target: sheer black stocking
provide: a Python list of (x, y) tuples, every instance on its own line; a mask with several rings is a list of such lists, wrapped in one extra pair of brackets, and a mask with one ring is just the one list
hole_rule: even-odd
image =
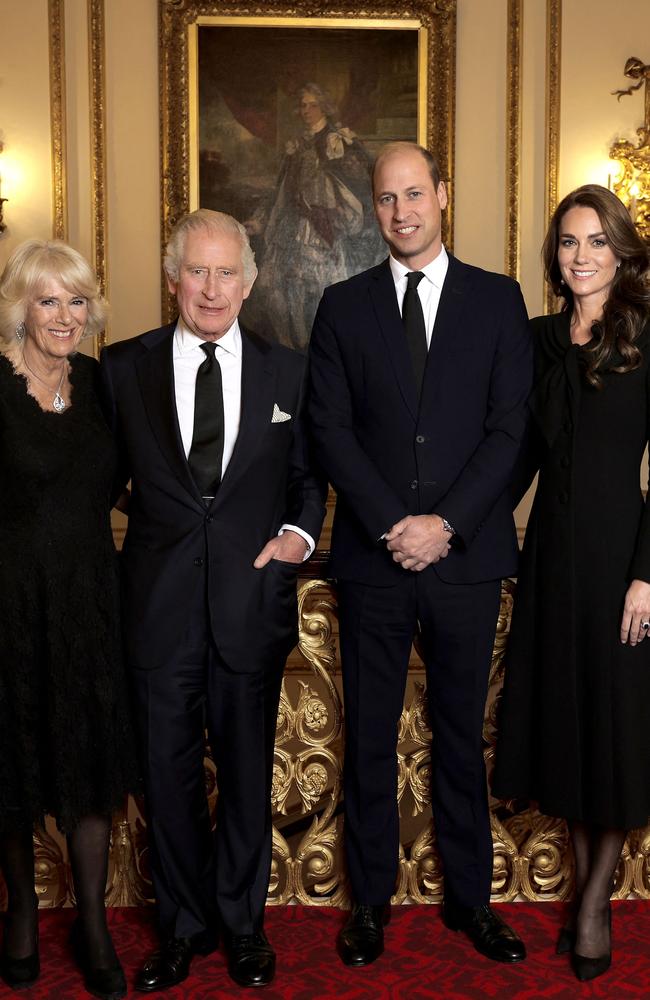
[(32, 830), (30, 828), (0, 835), (0, 862), (7, 887), (8, 903), (3, 950), (6, 955), (13, 959), (24, 959), (37, 951), (38, 903), (34, 888), (34, 855)]
[(606, 954), (611, 949), (609, 905), (615, 871), (626, 836), (626, 831), (613, 828), (599, 828), (576, 823), (570, 825), (570, 829), (575, 858), (576, 900), (574, 905), (572, 926), (576, 932), (575, 950), (579, 955), (589, 958), (597, 958)]
[(82, 931), (82, 939), (85, 951), (86, 963), (89, 967), (99, 969), (116, 967), (118, 961), (108, 929), (104, 899), (108, 868), (108, 851), (110, 831), (110, 820), (100, 816), (88, 816), (83, 818), (68, 836), (67, 840), (73, 875), (77, 907)]

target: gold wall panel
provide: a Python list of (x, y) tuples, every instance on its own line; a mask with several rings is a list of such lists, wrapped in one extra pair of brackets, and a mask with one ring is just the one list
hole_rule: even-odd
[[(285, 673), (278, 719), (272, 794), (274, 811), (273, 858), (268, 903), (342, 906), (350, 900), (343, 866), (341, 790), (343, 751), (343, 717), (337, 637), (336, 597), (330, 585), (322, 580), (303, 581), (299, 593), (300, 639)], [(430, 812), (430, 741), (422, 664), (414, 651), (399, 732), (398, 754), (401, 842), (394, 902), (437, 903), (443, 896), (443, 879)], [(535, 809), (515, 810), (511, 804), (492, 799), (491, 803), (494, 858), (492, 897), (494, 901), (566, 899), (573, 892), (573, 865), (564, 821), (540, 815)], [(109, 905), (139, 905), (152, 900), (148, 874), (146, 828), (142, 803), (131, 799), (125, 812), (114, 819), (106, 899)], [(63, 839), (50, 819), (45, 830), (36, 833), (36, 886), (42, 907), (61, 907), (73, 902), (72, 882)], [(492, 768), (496, 738), (496, 710), (503, 677), (503, 656), (508, 633), (515, 584), (504, 581), (496, 635), (484, 727), (485, 758), (489, 775)], [(618, 866), (614, 896), (650, 898), (650, 828), (630, 832)], [(215, 771), (209, 755), (205, 761), (206, 784), (213, 813), (217, 795)], [(6, 901), (0, 890), (0, 906)]]

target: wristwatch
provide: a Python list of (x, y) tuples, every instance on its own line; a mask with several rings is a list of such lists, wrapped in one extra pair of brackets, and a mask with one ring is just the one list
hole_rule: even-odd
[(442, 515), (438, 514), (442, 521), (443, 529), (444, 531), (452, 536), (456, 534), (455, 530), (446, 518)]

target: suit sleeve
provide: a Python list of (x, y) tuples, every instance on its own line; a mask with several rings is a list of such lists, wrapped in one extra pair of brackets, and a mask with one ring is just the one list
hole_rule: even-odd
[(386, 481), (375, 464), (363, 449), (355, 432), (354, 410), (351, 386), (337, 339), (336, 324), (326, 291), (317, 310), (309, 351), (309, 407), (310, 425), (317, 456), (335, 490), (345, 499), (345, 503), (352, 509), (371, 540), (378, 543), (384, 533), (408, 513), (404, 503)]
[(306, 388), (307, 378), (304, 372), (300, 388), (298, 408), (292, 445), (290, 453), (287, 486), (287, 505), (283, 519), (283, 523), (297, 526), (309, 535), (317, 544), (325, 514), (325, 502), (327, 495), (327, 478), (314, 461), (307, 428), (306, 397)]
[(99, 382), (100, 400), (105, 418), (116, 442), (118, 457), (118, 464), (114, 483), (112, 499), (114, 503), (124, 491), (131, 477), (131, 472), (128, 461), (127, 452), (121, 430), (114, 384), (114, 367), (107, 349), (103, 348), (100, 355), (100, 378)]
[[(525, 441), (528, 415), (527, 402), (532, 387), (533, 369), (532, 342), (525, 305), (518, 284), (509, 281), (505, 285), (498, 334), (492, 367), (483, 437), (451, 487), (437, 503), (435, 508), (453, 525), (463, 544), (469, 544), (501, 495), (511, 487)], [(453, 437), (453, 427), (447, 431)]]

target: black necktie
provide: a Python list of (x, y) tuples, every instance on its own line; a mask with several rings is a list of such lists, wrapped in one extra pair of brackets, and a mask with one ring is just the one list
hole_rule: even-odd
[(423, 272), (412, 271), (407, 274), (407, 285), (402, 308), (402, 317), (419, 396), (423, 379), (427, 356), (427, 345), (425, 321), (417, 286), (424, 276)]
[(211, 498), (215, 495), (220, 483), (224, 440), (224, 424), (222, 383), (220, 366), (215, 356), (216, 346), (213, 342), (204, 342), (201, 347), (207, 357), (199, 367), (196, 378), (193, 435), (188, 461), (193, 477), (204, 498)]

